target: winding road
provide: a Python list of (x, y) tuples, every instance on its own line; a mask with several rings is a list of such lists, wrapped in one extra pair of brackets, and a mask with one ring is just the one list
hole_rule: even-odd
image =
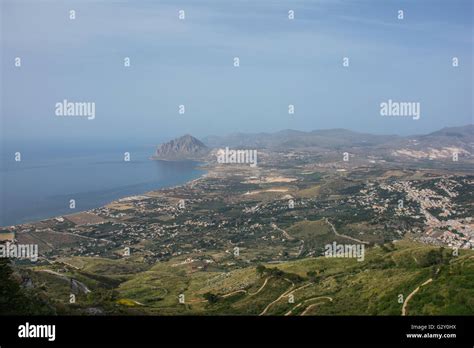
[[(289, 316), (294, 310), (298, 308), (302, 305), (310, 301), (316, 300), (319, 299), (328, 299), (331, 303), (333, 300), (333, 298), (328, 296), (321, 296), (317, 297), (311, 298), (299, 303), (289, 311), (285, 314), (285, 316)], [(302, 316), (306, 314), (310, 309), (316, 305), (324, 303), (325, 302), (319, 302), (310, 305), (305, 309), (301, 315)]]
[(430, 283), (434, 279), (430, 278), (419, 286), (413, 291), (408, 295), (403, 304), (402, 309), (402, 316), (406, 316), (407, 310), (407, 306), (410, 299), (418, 292), (420, 288)]
[[(242, 290), (236, 290), (226, 294), (225, 294), (220, 297), (226, 298), (238, 293), (245, 293), (249, 295), (249, 296), (253, 296), (261, 292), (267, 284), (268, 280), (272, 277), (267, 277), (262, 285), (256, 292), (252, 293), (251, 293), (246, 290), (240, 289)], [(194, 299), (189, 301), (191, 302), (189, 303), (201, 303), (208, 302), (208, 301), (204, 299), (205, 300), (198, 299)]]
[(280, 300), (285, 297), (289, 295), (292, 291), (294, 287), (294, 283), (290, 280), (286, 278), (283, 279), (291, 283), (290, 289), (289, 289), (282, 294), (275, 300), (266, 306), (264, 310), (261, 312), (259, 316), (261, 316), (265, 314), (272, 305)]

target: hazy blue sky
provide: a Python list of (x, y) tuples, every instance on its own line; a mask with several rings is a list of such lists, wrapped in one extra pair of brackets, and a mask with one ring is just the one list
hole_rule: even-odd
[[(0, 0), (2, 4), (2, 137), (18, 139), (86, 139), (127, 141), (136, 140), (154, 142), (188, 133), (198, 136), (226, 134), (236, 132), (269, 132), (288, 128), (306, 130), (340, 127), (364, 132), (412, 134), (429, 132), (443, 127), (472, 124), (473, 106), (473, 2), (469, 0), (372, 0), (352, 0), (274, 1), (270, 0), (110, 1), (46, 1)], [(415, 121), (410, 118), (383, 118), (379, 112), (379, 104), (387, 99), (421, 102), (421, 118)], [(55, 117), (55, 103), (63, 100), (96, 102), (96, 119)], [(14, 57), (22, 57), (22, 68), (14, 68)], [(296, 115), (287, 115), (288, 104), (295, 104)], [(186, 11), (186, 20), (180, 21), (177, 14), (181, 8)], [(236, 55), (242, 60), (239, 68), (233, 68), (233, 59)], [(350, 66), (344, 69), (341, 59), (346, 56), (350, 58)], [(453, 56), (459, 57), (459, 68), (453, 68), (451, 62)], [(131, 57), (131, 67), (123, 68), (123, 58)], [(404, 9), (405, 20), (397, 20), (398, 9)], [(187, 107), (184, 115), (177, 114), (180, 103)], [(288, 20), (289, 9), (295, 10), (295, 21)], [(76, 20), (69, 20), (70, 9), (76, 10)]]

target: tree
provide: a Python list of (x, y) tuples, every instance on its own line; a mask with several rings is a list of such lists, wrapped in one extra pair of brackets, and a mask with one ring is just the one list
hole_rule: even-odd
[(267, 270), (266, 267), (260, 264), (258, 266), (257, 264), (256, 270), (257, 274), (261, 277), (262, 275), (266, 273)]
[(47, 303), (39, 298), (35, 292), (26, 290), (21, 287), (19, 281), (14, 276), (9, 260), (0, 257), (0, 315), (50, 315), (55, 314), (55, 310)]
[(209, 292), (206, 293), (202, 296), (211, 304), (217, 303), (220, 299), (221, 298), (217, 295)]
[(436, 265), (440, 264), (443, 260), (443, 255), (441, 250), (430, 250), (425, 256), (422, 262), (421, 261), (422, 266), (426, 267), (429, 266)]

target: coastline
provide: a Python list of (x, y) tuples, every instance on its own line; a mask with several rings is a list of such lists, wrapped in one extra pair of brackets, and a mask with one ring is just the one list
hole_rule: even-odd
[[(74, 211), (73, 213), (54, 215), (49, 217), (36, 219), (31, 220), (12, 225), (8, 225), (0, 226), (0, 229), (11, 230), (15, 230), (22, 226), (28, 225), (32, 225), (53, 219), (64, 218), (64, 217), (82, 213), (91, 213), (95, 209), (106, 207), (106, 206), (126, 199), (131, 198), (138, 196), (148, 196), (152, 199), (153, 195), (163, 190), (174, 189), (186, 186), (202, 180), (208, 176), (210, 168), (208, 162), (200, 162), (192, 160), (187, 160), (185, 161), (164, 161), (167, 162), (193, 162), (196, 164), (193, 168), (203, 172), (196, 178), (188, 180), (176, 185), (167, 186), (167, 185), (152, 190), (148, 190), (129, 195), (125, 195), (92, 208)], [(150, 159), (151, 160), (158, 160), (156, 159)]]

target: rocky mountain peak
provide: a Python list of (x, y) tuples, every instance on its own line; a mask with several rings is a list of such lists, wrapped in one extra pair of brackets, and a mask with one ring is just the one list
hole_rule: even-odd
[(157, 159), (175, 160), (192, 159), (197, 159), (207, 154), (209, 150), (201, 141), (194, 137), (188, 134), (180, 137), (172, 140), (166, 143), (162, 144), (157, 148), (154, 158)]

